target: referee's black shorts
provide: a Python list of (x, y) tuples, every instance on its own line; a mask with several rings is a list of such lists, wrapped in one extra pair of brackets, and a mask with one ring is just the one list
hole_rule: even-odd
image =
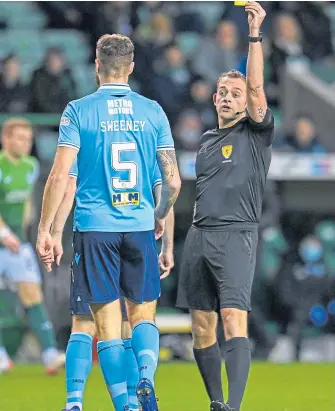
[(177, 307), (199, 310), (218, 311), (222, 308), (235, 308), (246, 311), (251, 311), (251, 293), (256, 260), (256, 252), (258, 240), (258, 232), (254, 230), (250, 231), (243, 229), (233, 229), (221, 231), (209, 231), (192, 226), (186, 238), (179, 280)]

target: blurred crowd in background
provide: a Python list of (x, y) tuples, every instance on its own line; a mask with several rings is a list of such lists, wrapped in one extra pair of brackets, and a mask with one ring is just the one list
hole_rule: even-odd
[[(216, 114), (211, 100), (219, 74), (234, 68), (245, 73), (248, 42), (247, 18), (242, 8), (233, 6), (233, 2), (69, 2), (0, 2), (0, 57), (2, 57), (0, 75), (0, 112), (21, 115), (28, 113), (60, 114), (68, 102), (95, 90), (94, 55), (96, 40), (103, 34), (116, 32), (130, 36), (135, 44), (135, 71), (130, 82), (132, 89), (159, 102), (167, 113), (172, 128), (177, 150), (196, 152), (201, 134), (206, 130), (216, 126)], [(258, 342), (256, 355), (261, 358), (276, 357), (281, 349), (288, 352), (291, 359), (299, 358), (301, 342), (306, 333), (335, 332), (335, 212), (318, 215), (285, 210), (282, 206), (281, 190), (275, 181), (269, 180), (266, 190), (263, 215), (260, 227), (260, 246), (254, 293), (254, 309), (250, 318), (250, 330), (254, 339)], [(282, 75), (288, 61), (299, 60), (311, 65), (314, 71), (327, 78), (331, 90), (335, 91), (335, 57), (334, 50), (335, 7), (326, 2), (261, 2), (268, 13), (262, 29), (264, 35), (265, 79), (268, 102), (275, 115), (277, 133), (273, 152), (315, 154), (326, 154), (332, 151), (320, 141), (318, 127), (313, 118), (303, 112), (297, 115), (293, 126), (287, 130), (282, 123)], [(188, 202), (176, 216), (176, 268), (165, 284), (160, 306), (169, 308), (174, 304), (178, 269), (186, 231), (191, 222), (194, 197), (181, 195), (180, 202)], [(33, 154), (49, 166), (54, 154), (57, 138), (57, 124), (38, 120)], [(71, 228), (68, 228), (68, 255), (64, 261), (69, 262), (71, 258)], [(278, 334), (286, 335), (287, 341), (282, 348), (276, 344)], [(194, 181), (190, 181), (192, 187), (186, 193), (194, 193)], [(45, 179), (42, 172), (40, 195)]]
[[(211, 97), (218, 77), (223, 72), (234, 68), (246, 73), (247, 35), (246, 15), (231, 2), (119, 2), (48, 2), (28, 3), (30, 7), (20, 13), (43, 13), (46, 27), (51, 29), (44, 42), (29, 36), (21, 46), (15, 33), (9, 33), (6, 47), (1, 51), (3, 55), (11, 44), (11, 36), (16, 37), (8, 54), (3, 56), (0, 83), (1, 102), (0, 111), (17, 114), (28, 112), (43, 113), (61, 113), (68, 101), (78, 98), (95, 89), (94, 70), (93, 66), (95, 42), (104, 33), (118, 32), (131, 36), (136, 46), (135, 60), (136, 68), (131, 82), (134, 89), (159, 102), (167, 113), (172, 125), (178, 147), (188, 150), (196, 150), (200, 134), (205, 130), (214, 126), (216, 120)], [(280, 108), (280, 90), (281, 74), (287, 59), (308, 59), (314, 62), (324, 62), (334, 68), (335, 63), (330, 20), (316, 2), (263, 2), (268, 14), (264, 27), (265, 78), (267, 95), (270, 106), (275, 110)], [(294, 130), (280, 130), (276, 145), (279, 150), (298, 152), (325, 152), (326, 148), (318, 141), (318, 132), (312, 119), (305, 118), (302, 112)], [(74, 48), (76, 36), (69, 42), (68, 28), (75, 28), (80, 39), (78, 46), (84, 48), (79, 52)]]

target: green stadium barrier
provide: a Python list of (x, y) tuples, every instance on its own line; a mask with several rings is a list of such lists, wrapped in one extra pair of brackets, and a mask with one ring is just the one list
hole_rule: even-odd
[(27, 113), (19, 115), (15, 115), (8, 113), (1, 113), (0, 116), (0, 125), (1, 125), (9, 118), (16, 117), (25, 118), (31, 122), (33, 126), (59, 126), (61, 115), (60, 113), (51, 114), (37, 113)]

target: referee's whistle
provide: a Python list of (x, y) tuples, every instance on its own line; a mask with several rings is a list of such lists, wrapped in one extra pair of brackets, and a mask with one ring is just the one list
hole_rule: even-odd
[(248, 2), (249, 1), (234, 1), (234, 6), (240, 6), (244, 7)]

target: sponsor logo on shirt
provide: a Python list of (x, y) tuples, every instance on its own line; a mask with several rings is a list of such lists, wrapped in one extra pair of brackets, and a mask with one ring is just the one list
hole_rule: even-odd
[(113, 194), (112, 197), (112, 205), (116, 207), (121, 206), (135, 205), (139, 205), (140, 201), (140, 193), (138, 192), (124, 192), (122, 193)]
[(124, 114), (133, 115), (132, 101), (130, 100), (121, 99), (117, 99), (115, 100), (107, 100), (108, 111), (109, 115)]
[(5, 201), (8, 203), (12, 203), (21, 202), (25, 201), (29, 196), (30, 192), (29, 190), (15, 190), (7, 193), (5, 197)]
[(68, 126), (70, 123), (70, 119), (66, 117), (62, 117), (60, 123), (60, 125), (64, 126)]

